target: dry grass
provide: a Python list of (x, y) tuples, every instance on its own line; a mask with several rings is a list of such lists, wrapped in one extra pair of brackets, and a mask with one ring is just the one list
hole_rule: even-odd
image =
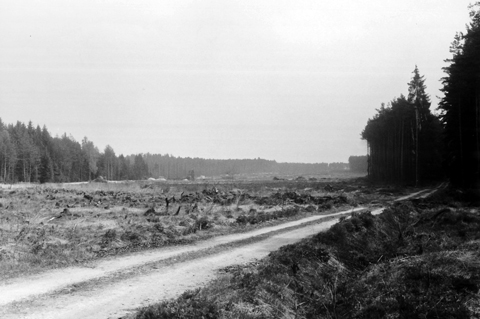
[[(49, 268), (62, 267), (87, 262), (100, 257), (167, 245), (187, 243), (221, 234), (244, 231), (280, 220), (300, 218), (309, 214), (320, 214), (326, 210), (355, 205), (366, 195), (362, 193), (342, 193), (341, 188), (346, 185), (343, 181), (335, 184), (338, 190), (332, 193), (324, 191), (325, 182), (281, 182), (236, 182), (228, 184), (173, 184), (143, 182), (30, 185), (22, 188), (18, 187), (0, 189), (0, 275), (2, 279), (38, 272)], [(291, 199), (278, 195), (297, 193)], [(151, 214), (145, 214), (152, 207), (155, 211)], [(166, 197), (169, 201), (168, 211), (166, 205)]]
[(328, 231), (294, 245), (285, 246), (258, 263), (226, 269), (226, 274), (203, 289), (186, 292), (178, 299), (166, 301), (140, 310), (136, 315), (135, 319), (178, 318), (244, 318), (441, 318), (480, 318), (480, 216), (477, 208), (458, 202), (455, 208), (444, 206), (445, 193), (440, 202), (422, 200), (413, 202), (397, 203), (377, 217), (367, 213), (360, 213), (335, 225)]

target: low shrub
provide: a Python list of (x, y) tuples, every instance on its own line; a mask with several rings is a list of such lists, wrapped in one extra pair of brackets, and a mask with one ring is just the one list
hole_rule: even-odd
[(208, 229), (214, 226), (213, 225), (213, 224), (207, 216), (202, 216), (195, 221), (195, 229), (202, 230)]
[[(430, 208), (422, 210), (408, 202), (394, 205), (378, 216), (373, 216), (369, 212), (356, 214), (334, 225), (327, 231), (294, 245), (288, 245), (271, 254), (256, 266), (235, 267), (229, 275), (229, 279), (220, 289), (218, 282), (213, 283), (219, 293), (209, 295), (209, 287), (201, 289), (194, 301), (186, 302), (182, 296), (179, 301), (171, 301), (178, 311), (190, 309), (180, 317), (136, 317), (141, 318), (202, 318), (203, 313), (213, 314), (219, 318), (401, 318), (476, 318), (480, 316), (480, 301), (478, 297), (480, 286), (480, 239), (480, 218), (475, 214), (463, 210), (445, 211)], [(249, 215), (240, 215), (236, 221), (249, 222)]]
[(202, 295), (199, 295), (200, 289), (185, 291), (179, 298), (163, 302), (154, 306), (142, 309), (136, 314), (136, 319), (214, 319), (219, 318), (219, 312), (215, 303), (206, 296)]

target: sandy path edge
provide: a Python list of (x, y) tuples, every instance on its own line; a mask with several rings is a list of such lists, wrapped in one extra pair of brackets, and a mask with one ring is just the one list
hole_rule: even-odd
[[(51, 319), (62, 318), (80, 319), (107, 318), (117, 318), (127, 315), (139, 307), (147, 305), (159, 300), (176, 297), (185, 290), (203, 286), (215, 277), (218, 270), (227, 266), (248, 262), (257, 259), (263, 258), (271, 252), (285, 245), (294, 243), (329, 228), (339, 220), (337, 218), (277, 234), (259, 242), (239, 247), (216, 254), (160, 268), (145, 275), (130, 278), (108, 285), (104, 285), (87, 290), (80, 290), (58, 295), (44, 295), (26, 304), (18, 304), (19, 307), (11, 306), (9, 311), (0, 311), (1, 317), (5, 319), (14, 318), (47, 318)], [(371, 213), (376, 214), (381, 213), (382, 208)]]
[[(318, 215), (246, 233), (216, 237), (193, 245), (166, 248), (152, 251), (141, 252), (126, 256), (100, 261), (91, 268), (71, 268), (61, 269), (33, 276), (16, 279), (9, 283), (0, 287), (0, 317), (5, 319), (12, 318), (87, 318), (118, 318), (132, 312), (138, 307), (145, 306), (159, 300), (176, 297), (185, 290), (200, 287), (215, 277), (218, 270), (227, 266), (247, 262), (265, 257), (271, 252), (285, 245), (294, 243), (327, 229), (337, 222), (340, 215), (366, 209), (361, 207), (326, 215)], [(252, 237), (311, 222), (317, 223), (273, 235), (261, 241), (191, 260), (153, 269), (147, 274), (129, 277), (124, 280), (100, 283), (96, 286), (53, 294), (49, 293), (70, 285), (80, 284), (85, 281), (98, 279), (123, 270), (138, 267), (150, 262), (164, 259), (187, 252), (201, 250), (231, 242), (239, 241)], [(403, 200), (419, 196), (430, 190), (425, 190), (400, 198)], [(384, 209), (373, 210), (371, 214), (380, 214)], [(321, 219), (336, 217), (327, 221)]]
[(71, 267), (53, 270), (34, 275), (12, 279), (4, 283), (0, 284), (0, 307), (12, 302), (15, 302), (38, 295), (49, 293), (73, 285), (111, 275), (117, 272), (124, 271), (134, 268), (141, 265), (167, 259), (187, 253), (199, 251), (225, 244), (230, 243), (296, 226), (310, 222), (366, 209), (367, 208), (361, 207), (330, 214), (312, 216), (294, 221), (283, 223), (279, 225), (261, 228), (250, 232), (220, 236), (215, 237), (189, 245), (167, 247), (134, 253), (123, 256), (110, 258), (90, 263), (89, 266), (81, 267)]

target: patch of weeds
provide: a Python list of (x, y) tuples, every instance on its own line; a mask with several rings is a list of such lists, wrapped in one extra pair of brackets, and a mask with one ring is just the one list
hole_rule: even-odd
[(154, 306), (143, 308), (136, 315), (135, 319), (198, 319), (196, 318), (212, 319), (219, 318), (219, 311), (216, 304), (209, 298), (203, 294), (200, 294), (200, 289), (185, 291), (179, 298), (163, 302)]
[(195, 221), (195, 229), (200, 230), (205, 230), (213, 227), (213, 224), (207, 216), (202, 216)]
[(123, 234), (122, 233), (121, 239), (124, 241), (136, 242), (140, 242), (142, 240), (142, 236), (140, 233), (133, 231), (129, 231), (131, 230), (127, 231)]
[[(147, 317), (152, 318), (192, 318), (211, 306), (221, 318), (391, 318), (472, 318), (479, 315), (478, 292), (480, 288), (480, 245), (478, 237), (480, 230), (480, 219), (477, 214), (460, 209), (444, 210), (422, 203), (396, 203), (379, 216), (373, 216), (369, 212), (353, 214), (351, 218), (342, 220), (327, 231), (293, 245), (284, 246), (254, 266), (232, 267), (226, 275), (227, 280), (217, 280), (210, 286), (200, 290), (194, 298), (195, 302), (186, 302), (184, 297), (163, 305), (165, 309), (186, 310), (185, 303), (192, 307), (180, 317)], [(237, 222), (248, 223), (250, 215), (244, 214), (237, 217)], [(217, 293), (210, 293), (213, 285)], [(258, 218), (258, 211), (253, 216)]]
[(108, 229), (102, 237), (100, 246), (103, 248), (107, 246), (111, 243), (117, 239), (117, 231), (114, 229)]

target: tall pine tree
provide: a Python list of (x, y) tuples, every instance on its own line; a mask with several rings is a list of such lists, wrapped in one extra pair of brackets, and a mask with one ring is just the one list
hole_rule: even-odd
[(470, 7), (471, 21), (465, 34), (459, 32), (455, 37), (451, 47), (452, 58), (445, 61), (451, 64), (443, 69), (447, 75), (443, 79), (443, 90), (444, 96), (441, 101), (439, 108), (442, 112), (442, 121), (445, 128), (445, 141), (447, 153), (446, 159), (451, 182), (456, 186), (467, 188), (480, 188), (480, 182), (480, 52), (480, 2)]
[(441, 145), (440, 139), (441, 127), (437, 118), (430, 113), (430, 100), (426, 92), (425, 80), (420, 74), (417, 67), (414, 68), (412, 80), (408, 83), (408, 89), (409, 93), (408, 98), (402, 95), (391, 102), (389, 107), (382, 106), (375, 117), (369, 120), (362, 134), (362, 138), (367, 140), (369, 152), (369, 166), (368, 171), (370, 179), (380, 182), (390, 182), (415, 185), (421, 182), (438, 178), (440, 170), (439, 161)]

